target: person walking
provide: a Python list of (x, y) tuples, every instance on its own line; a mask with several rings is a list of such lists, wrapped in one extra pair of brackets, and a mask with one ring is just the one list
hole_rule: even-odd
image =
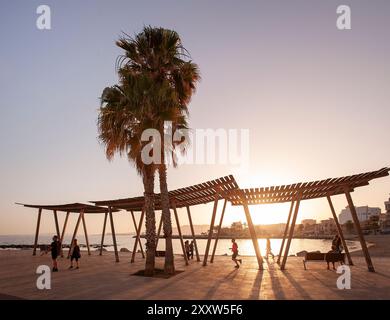
[(274, 254), (272, 252), (270, 239), (268, 237), (266, 240), (266, 257), (264, 258), (268, 259), (268, 258), (271, 254), (273, 260), (274, 258)]

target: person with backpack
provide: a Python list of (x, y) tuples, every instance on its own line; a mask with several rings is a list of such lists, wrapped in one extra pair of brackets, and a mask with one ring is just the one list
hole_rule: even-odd
[(79, 269), (79, 263), (78, 261), (81, 257), (80, 248), (78, 244), (77, 239), (74, 239), (72, 247), (71, 262), (71, 267), (70, 265), (69, 269), (73, 269), (73, 260), (77, 261), (76, 262), (76, 269)]

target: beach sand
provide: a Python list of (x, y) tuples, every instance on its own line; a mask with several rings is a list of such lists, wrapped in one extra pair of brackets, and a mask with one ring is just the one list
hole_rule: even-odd
[[(36, 286), (37, 275), (36, 270), (39, 265), (50, 265), (50, 255), (32, 256), (32, 250), (8, 250), (0, 251), (0, 299), (20, 298), (25, 299), (221, 299), (384, 299), (390, 299), (390, 236), (368, 236), (367, 241), (373, 244), (369, 249), (377, 273), (368, 273), (364, 258), (360, 251), (352, 254), (354, 264), (351, 268), (351, 290), (339, 290), (336, 285), (337, 278), (341, 276), (334, 271), (327, 271), (325, 263), (309, 262), (307, 271), (303, 270), (302, 257), (289, 257), (285, 271), (281, 271), (278, 265), (272, 261), (264, 264), (265, 270), (258, 271), (255, 257), (243, 257), (244, 262), (240, 269), (235, 270), (229, 256), (217, 256), (213, 264), (203, 267), (201, 262), (191, 261), (189, 266), (185, 266), (183, 258), (179, 256), (175, 258), (177, 270), (185, 271), (168, 279), (142, 277), (131, 275), (143, 268), (144, 261), (138, 253), (134, 264), (130, 263), (131, 253), (120, 253), (121, 262), (115, 263), (113, 252), (105, 252), (102, 257), (93, 251), (91, 256), (83, 255), (80, 270), (66, 270), (70, 262), (64, 258), (59, 259), (60, 272), (52, 274), (51, 290), (38, 290)], [(164, 258), (157, 258), (157, 267), (162, 267)]]

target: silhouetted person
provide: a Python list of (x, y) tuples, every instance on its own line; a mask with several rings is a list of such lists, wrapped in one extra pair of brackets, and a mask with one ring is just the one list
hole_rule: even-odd
[(242, 263), (242, 259), (237, 259), (238, 253), (238, 246), (234, 239), (232, 239), (232, 248), (230, 248), (232, 251), (232, 259), (235, 263), (236, 264), (235, 268), (239, 268), (241, 266), (238, 263), (239, 261), (241, 265)]
[(266, 241), (266, 258), (267, 260), (270, 254), (272, 257), (273, 260), (274, 258), (274, 254), (272, 252), (271, 247), (271, 243), (269, 238), (267, 238)]
[(189, 242), (187, 239), (185, 242), (185, 252), (187, 256), (187, 259), (190, 259), (190, 247)]
[(191, 241), (189, 247), (190, 258), (193, 259), (194, 257), (194, 241)]
[(54, 272), (58, 272), (58, 265), (57, 261), (58, 255), (59, 255), (61, 250), (60, 243), (58, 240), (58, 236), (54, 235), (52, 239), (53, 241), (50, 246), (51, 255), (52, 259), (52, 264), (53, 266), (52, 271)]
[(332, 252), (336, 253), (340, 253), (342, 252), (342, 248), (341, 239), (339, 236), (340, 235), (335, 235), (332, 241), (332, 246), (331, 248)]
[(78, 261), (81, 257), (80, 248), (77, 242), (77, 239), (74, 239), (73, 243), (73, 247), (71, 257), (71, 266), (68, 268), (71, 269), (73, 268), (73, 260), (77, 261), (76, 262), (76, 269), (79, 269), (79, 263)]

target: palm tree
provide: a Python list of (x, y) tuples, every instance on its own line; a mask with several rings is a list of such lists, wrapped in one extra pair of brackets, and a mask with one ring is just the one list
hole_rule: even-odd
[[(152, 93), (155, 98), (151, 105), (154, 122), (154, 126), (160, 133), (162, 141), (161, 154), (161, 163), (157, 166), (159, 175), (162, 211), (163, 229), (166, 245), (165, 263), (164, 267), (165, 273), (171, 274), (175, 272), (172, 242), (172, 228), (170, 207), (167, 180), (167, 157), (175, 152), (176, 143), (171, 140), (167, 142), (164, 132), (164, 121), (171, 121), (173, 130), (187, 128), (188, 105), (195, 90), (195, 85), (200, 79), (198, 66), (190, 60), (187, 50), (183, 47), (180, 37), (175, 31), (159, 28), (154, 28), (149, 26), (133, 38), (126, 35), (118, 40), (116, 44), (126, 52), (119, 58), (117, 62), (122, 77), (129, 75), (141, 75), (153, 79), (157, 92)], [(184, 150), (182, 143), (180, 150)]]
[(101, 98), (101, 105), (98, 119), (99, 139), (104, 145), (107, 159), (111, 160), (116, 152), (121, 155), (126, 154), (130, 162), (134, 164), (138, 172), (142, 177), (144, 186), (146, 225), (146, 252), (145, 275), (151, 276), (154, 274), (155, 260), (156, 234), (156, 225), (154, 209), (154, 181), (156, 168), (154, 164), (147, 165), (142, 161), (141, 152), (147, 142), (141, 141), (141, 136), (145, 129), (151, 128), (154, 122), (149, 111), (151, 97), (148, 93), (151, 86), (151, 80), (141, 76), (136, 76), (128, 74), (125, 78), (121, 76), (119, 85), (109, 87), (104, 89)]

